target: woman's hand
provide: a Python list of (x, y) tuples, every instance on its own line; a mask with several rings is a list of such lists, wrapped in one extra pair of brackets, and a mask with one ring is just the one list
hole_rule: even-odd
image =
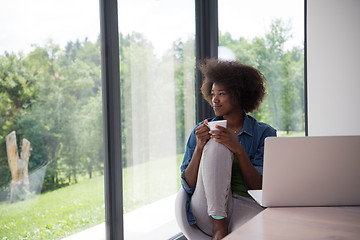
[(221, 127), (223, 126), (216, 125), (215, 127), (219, 130), (213, 130), (209, 132), (212, 134), (211, 137), (214, 141), (221, 143), (226, 146), (229, 150), (236, 154), (237, 153), (242, 150), (242, 145), (238, 142), (237, 135), (231, 130), (227, 128)]
[(203, 124), (202, 124), (198, 127), (195, 130), (195, 134), (197, 142), (197, 146), (199, 149), (203, 149), (205, 145), (210, 138), (209, 132), (209, 128), (207, 127), (208, 121), (209, 120), (205, 120)]

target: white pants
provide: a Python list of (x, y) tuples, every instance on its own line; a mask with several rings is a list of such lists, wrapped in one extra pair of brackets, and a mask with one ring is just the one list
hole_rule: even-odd
[(191, 199), (191, 208), (193, 213), (196, 218), (197, 225), (202, 231), (212, 237), (212, 220), (210, 215), (214, 215), (226, 217), (228, 224), (229, 233), (230, 232), (236, 229), (263, 210), (264, 209), (250, 197), (243, 197), (231, 192), (231, 177), (233, 158), (233, 153), (225, 146), (210, 139), (204, 148), (199, 168), (197, 181), (195, 191)]

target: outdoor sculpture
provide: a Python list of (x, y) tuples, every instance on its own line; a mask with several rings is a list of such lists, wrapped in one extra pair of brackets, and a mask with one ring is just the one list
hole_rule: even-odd
[(31, 148), (30, 147), (30, 143), (25, 137), (22, 141), (22, 148), (20, 158), (18, 154), (18, 149), (16, 139), (16, 132), (14, 131), (6, 136), (6, 144), (8, 160), (9, 165), (12, 177), (10, 188), (10, 202), (12, 203), (18, 200), (24, 200), (30, 193), (29, 179), (28, 172), (28, 163), (30, 155)]

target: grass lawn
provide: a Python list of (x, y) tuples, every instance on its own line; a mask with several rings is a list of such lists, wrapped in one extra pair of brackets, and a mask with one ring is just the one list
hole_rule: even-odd
[[(22, 239), (60, 239), (105, 221), (104, 188), (104, 177), (100, 176), (54, 191), (45, 193), (28, 200), (14, 203), (4, 202), (0, 203), (0, 240), (11, 239), (11, 240)], [(123, 170), (123, 180), (124, 213), (131, 211), (137, 208), (150, 203), (177, 192), (180, 187), (180, 180), (179, 165), (182, 160), (182, 155), (178, 155), (176, 161), (174, 158), (168, 159), (162, 159), (129, 167)]]
[[(104, 177), (101, 176), (90, 179), (86, 179), (79, 183), (37, 196), (28, 200), (14, 203), (4, 202), (0, 203), (0, 240), (11, 239), (11, 240), (26, 239), (60, 239), (80, 231), (101, 223), (105, 221), (104, 188)], [(123, 169), (123, 187), (124, 213), (126, 213), (177, 192), (180, 187), (180, 172), (179, 167), (182, 161), (183, 154), (181, 154), (176, 157), (172, 157), (154, 160)], [(278, 132), (278, 136), (303, 136), (303, 132)]]
[(54, 191), (46, 193), (28, 200), (14, 203), (13, 204), (5, 203), (0, 203), (0, 212), (1, 216), (0, 225), (0, 239), (60, 239), (73, 233), (97, 224), (103, 222), (105, 218), (104, 191), (103, 177), (98, 177)]

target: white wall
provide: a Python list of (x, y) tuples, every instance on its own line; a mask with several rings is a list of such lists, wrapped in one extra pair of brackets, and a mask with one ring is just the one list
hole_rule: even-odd
[(360, 0), (307, 0), (307, 58), (308, 104), (308, 130), (309, 136), (322, 135), (360, 135)]

